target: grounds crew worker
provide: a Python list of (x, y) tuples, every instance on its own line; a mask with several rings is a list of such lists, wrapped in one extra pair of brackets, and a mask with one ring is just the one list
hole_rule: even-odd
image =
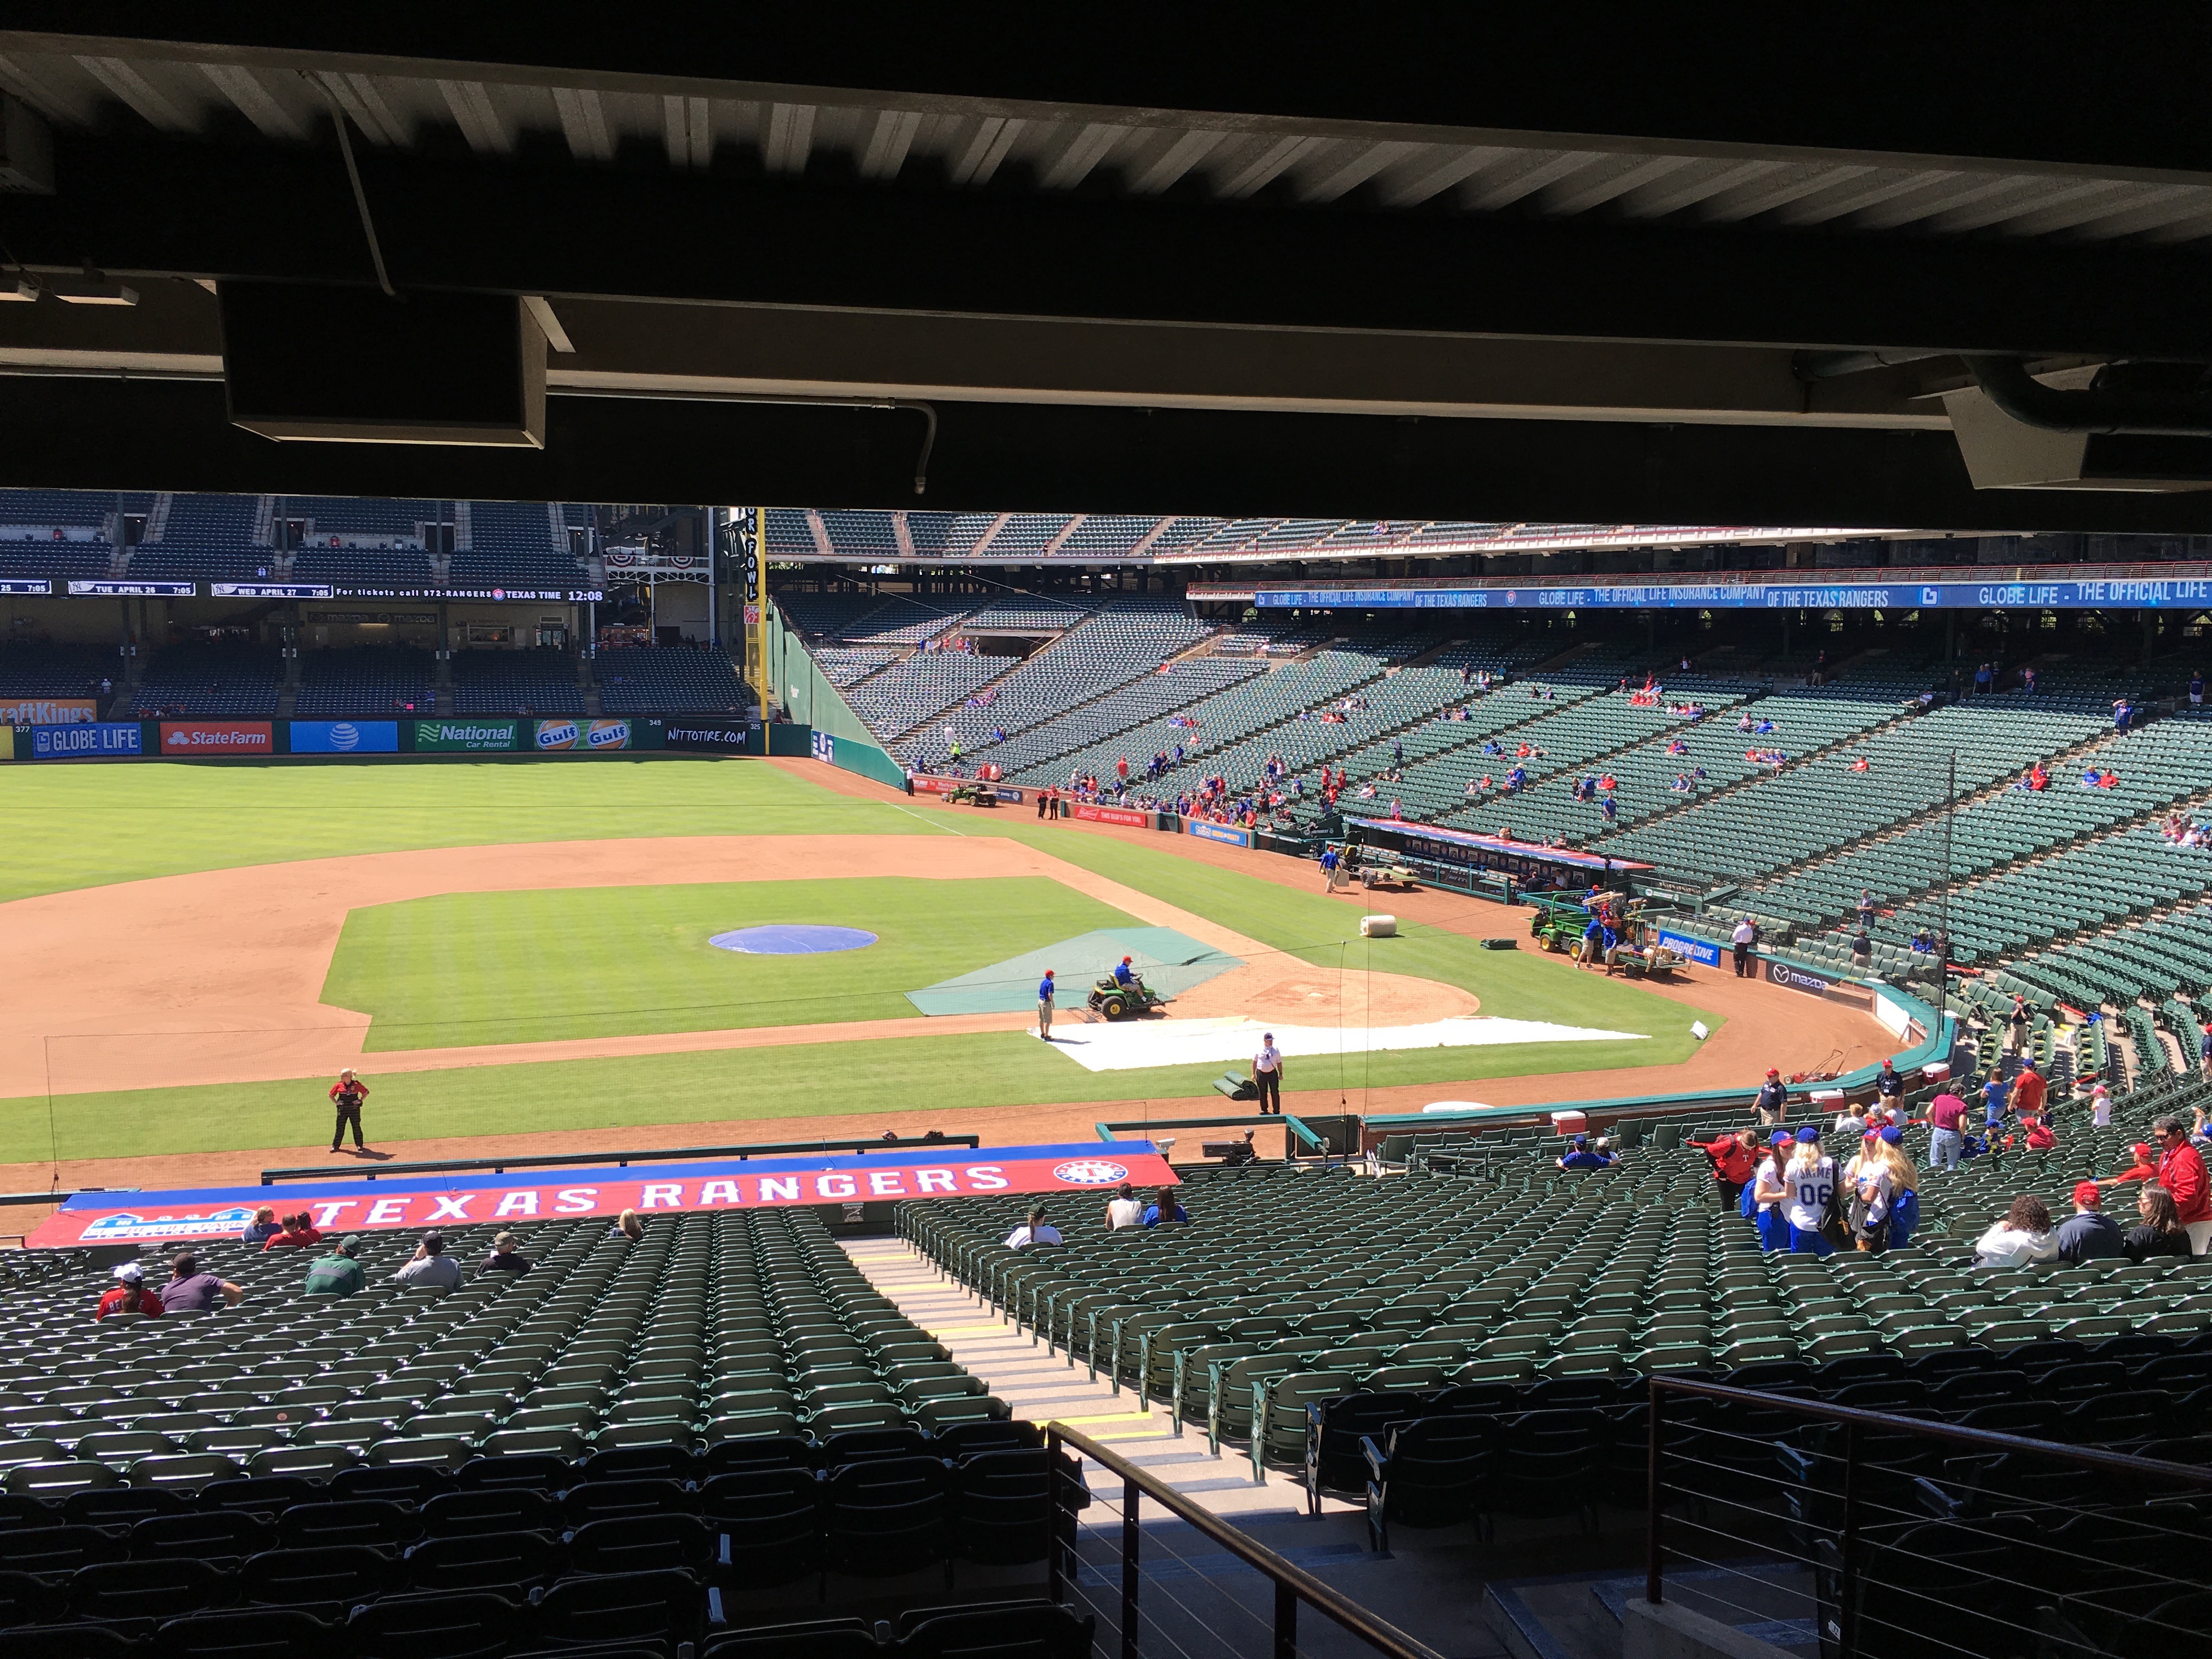
[(366, 1150), (361, 1114), (362, 1105), (369, 1088), (351, 1068), (344, 1068), (328, 1093), (336, 1108), (336, 1121), (333, 1132), (332, 1152), (339, 1152), (345, 1128), (350, 1124), (357, 1151)]
[(1334, 846), (1326, 846), (1320, 860), (1320, 865), (1325, 878), (1325, 891), (1334, 893), (1337, 889), (1340, 861)]
[(1042, 1040), (1051, 1041), (1050, 1028), (1054, 1010), (1055, 985), (1054, 970), (1047, 969), (1038, 987), (1038, 1031)]
[(1251, 1075), (1258, 1091), (1259, 1110), (1263, 1115), (1281, 1113), (1280, 1083), (1283, 1068), (1283, 1057), (1275, 1045), (1272, 1032), (1263, 1033), (1263, 1045), (1254, 1058)]

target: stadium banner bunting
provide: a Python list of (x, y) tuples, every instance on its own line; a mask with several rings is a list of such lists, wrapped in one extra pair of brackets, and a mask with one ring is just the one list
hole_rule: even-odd
[(236, 1237), (263, 1204), (308, 1212), (325, 1232), (465, 1224), (519, 1218), (613, 1215), (631, 1207), (641, 1213), (879, 1202), (934, 1196), (1059, 1194), (1095, 1197), (1125, 1182), (1153, 1188), (1178, 1184), (1175, 1172), (1150, 1140), (976, 1149), (922, 1146), (871, 1152), (416, 1177), (141, 1192), (86, 1192), (74, 1194), (26, 1241), (33, 1249)]
[(1662, 928), (1658, 935), (1658, 943), (1688, 961), (1707, 967), (1719, 967), (1721, 961), (1721, 947), (1714, 942)]
[(46, 726), (91, 722), (97, 719), (97, 702), (89, 698), (58, 698), (20, 696), (0, 700), (0, 724), (10, 726)]
[(398, 753), (399, 747), (399, 726), (397, 720), (292, 720), (289, 722), (289, 750), (295, 754)]
[(167, 720), (160, 722), (161, 752), (166, 756), (272, 755), (275, 751), (272, 721)]
[(30, 728), (32, 758), (45, 759), (118, 757), (137, 757), (143, 753), (142, 725), (135, 722), (80, 722), (55, 726), (36, 726)]
[(1219, 824), (1197, 819), (1186, 819), (1183, 824), (1188, 834), (1199, 838), (1243, 847), (1249, 847), (1252, 844), (1251, 831), (1240, 827)]
[(477, 751), (511, 751), (517, 747), (518, 722), (512, 720), (430, 719), (415, 720), (412, 748), (416, 752)]

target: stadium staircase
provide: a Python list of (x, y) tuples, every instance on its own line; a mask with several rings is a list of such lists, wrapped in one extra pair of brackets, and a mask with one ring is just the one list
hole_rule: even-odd
[[(1255, 1483), (1246, 1456), (1208, 1451), (1203, 1422), (1175, 1426), (1165, 1407), (1097, 1376), (1065, 1352), (1048, 1348), (1035, 1331), (1019, 1328), (969, 1287), (945, 1275), (902, 1239), (854, 1240), (844, 1248), (872, 1286), (951, 1355), (952, 1363), (986, 1382), (992, 1397), (1006, 1401), (1016, 1420), (1064, 1422), (1112, 1449), (1214, 1513), (1243, 1526), (1304, 1514), (1304, 1495), (1296, 1480), (1279, 1470)], [(1085, 1458), (1085, 1482), (1097, 1491), (1118, 1485), (1118, 1478)], [(1331, 1497), (1325, 1506), (1328, 1513), (1352, 1513), (1358, 1506)]]

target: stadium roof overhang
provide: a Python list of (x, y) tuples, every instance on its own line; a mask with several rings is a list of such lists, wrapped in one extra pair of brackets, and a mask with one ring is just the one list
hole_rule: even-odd
[[(1693, 32), (1659, 12), (1567, 32), (1541, 12), (1424, 5), (1319, 28), (1255, 30), (1241, 13), (780, 7), (712, 14), (235, 6), (217, 10), (19, 3), (1, 31), (0, 236), (37, 298), (0, 307), (1, 478), (22, 483), (1147, 512), (2166, 531), (2212, 529), (2212, 413), (2197, 384), (2212, 354), (2212, 175), (2197, 123), (2207, 26), (2036, 20), (2007, 33), (1923, 11), (1796, 40), (1788, 27)], [(345, 383), (341, 298), (378, 280), (333, 114), (342, 112), (382, 269), (425, 318), (463, 295), (503, 299), (543, 372), (543, 409), (465, 445), (279, 442), (232, 425), (222, 377), (248, 352), (253, 284), (293, 286), (294, 385)], [(936, 440), (916, 496), (925, 419)]]

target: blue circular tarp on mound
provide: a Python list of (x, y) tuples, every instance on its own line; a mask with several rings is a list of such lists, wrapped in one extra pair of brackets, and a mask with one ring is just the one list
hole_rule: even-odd
[(803, 924), (772, 924), (726, 932), (712, 936), (708, 942), (716, 948), (744, 954), (787, 955), (829, 953), (860, 950), (877, 943), (878, 935), (863, 930), (839, 927)]

